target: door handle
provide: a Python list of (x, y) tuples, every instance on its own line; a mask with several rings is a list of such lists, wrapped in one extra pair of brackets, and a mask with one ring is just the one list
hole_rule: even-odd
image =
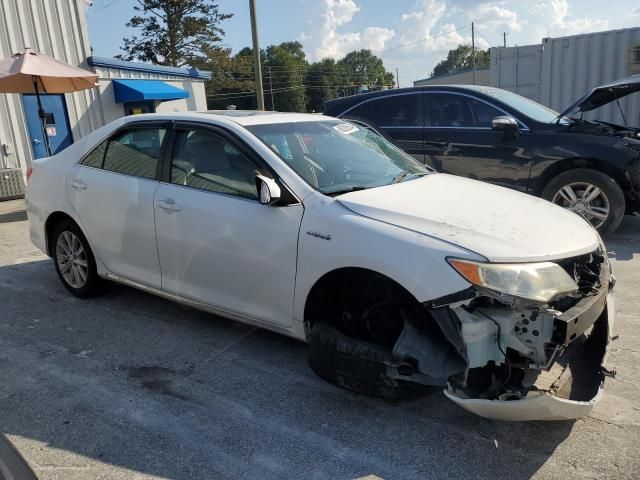
[(32, 139), (32, 144), (34, 145), (38, 145), (42, 143), (39, 139), (35, 138)]
[(71, 182), (72, 189), (73, 188), (77, 190), (85, 190), (87, 189), (87, 185), (83, 182), (75, 180)]
[(181, 211), (182, 209), (180, 205), (176, 204), (174, 200), (172, 199), (164, 199), (166, 200), (158, 201), (156, 204), (158, 207), (166, 211), (177, 212)]

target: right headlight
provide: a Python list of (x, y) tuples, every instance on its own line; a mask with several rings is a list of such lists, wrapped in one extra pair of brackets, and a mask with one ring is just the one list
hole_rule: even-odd
[(512, 296), (540, 302), (547, 303), (560, 296), (576, 292), (578, 288), (577, 284), (563, 268), (552, 262), (521, 263), (505, 264), (477, 262), (462, 259), (450, 258), (448, 262), (454, 269), (468, 281), (474, 285)]

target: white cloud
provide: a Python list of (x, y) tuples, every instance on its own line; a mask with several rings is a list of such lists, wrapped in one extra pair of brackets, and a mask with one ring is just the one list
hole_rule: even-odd
[(568, 0), (544, 0), (534, 5), (532, 10), (539, 15), (539, 27), (546, 30), (546, 36), (554, 36), (567, 35), (604, 30), (608, 28), (608, 20), (585, 17), (569, 19), (569, 5)]
[(384, 48), (387, 41), (395, 36), (394, 30), (389, 28), (373, 26), (368, 27), (360, 31), (339, 33), (339, 28), (351, 22), (354, 16), (360, 9), (354, 0), (324, 0), (322, 16), (322, 21), (317, 29), (311, 33), (303, 33), (301, 37), (307, 40), (307, 44), (312, 46), (311, 53), (313, 58), (318, 59), (329, 57), (338, 58), (355, 49), (368, 48), (374, 50), (379, 50)]

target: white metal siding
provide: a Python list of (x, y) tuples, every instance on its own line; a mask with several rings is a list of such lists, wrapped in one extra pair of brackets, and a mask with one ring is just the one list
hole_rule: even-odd
[[(414, 81), (414, 86), (433, 85), (454, 85), (458, 84), (463, 85), (463, 84), (468, 85), (473, 84), (473, 71), (469, 70), (465, 70), (465, 71), (429, 78)], [(489, 69), (485, 68), (476, 70), (476, 85), (482, 85), (486, 86), (490, 85), (490, 73)]]
[[(634, 48), (640, 45), (640, 28), (627, 29), (564, 37), (543, 39), (542, 45), (491, 49), (491, 85), (518, 93), (559, 111), (563, 110), (596, 86), (637, 73), (632, 62), (632, 53)], [(640, 126), (640, 95), (634, 94), (620, 100), (628, 124)], [(622, 123), (622, 118), (615, 102), (596, 110), (585, 114), (585, 118)]]
[(183, 99), (160, 102), (155, 109), (159, 113), (165, 113), (185, 111), (206, 111), (207, 105), (204, 81), (179, 76), (104, 67), (96, 67), (96, 71), (99, 76), (99, 93), (98, 98), (99, 108), (95, 109), (100, 112), (102, 125), (124, 116), (124, 108), (123, 104), (115, 102), (112, 80), (117, 79), (145, 79), (160, 80), (188, 92), (190, 97)]
[[(8, 57), (26, 47), (30, 47), (60, 60), (86, 69), (90, 69), (86, 63), (90, 51), (84, 12), (85, 4), (84, 0), (0, 0), (0, 58)], [(5, 156), (4, 149), (0, 148), (0, 168), (26, 168), (32, 160), (31, 142), (28, 134), (21, 96), (17, 94), (0, 94), (0, 146), (5, 144), (9, 146), (11, 153)], [(97, 92), (92, 90), (65, 95), (73, 139), (79, 139), (100, 125), (95, 109), (88, 109), (89, 105), (96, 99)]]

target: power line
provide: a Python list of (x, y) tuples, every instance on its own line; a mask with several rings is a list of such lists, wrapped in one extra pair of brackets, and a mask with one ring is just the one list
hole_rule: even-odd
[(470, 28), (468, 24), (467, 26), (456, 27), (455, 29), (451, 30), (435, 35), (431, 36), (431, 35), (421, 40), (405, 44), (395, 46), (387, 49), (377, 51), (373, 51), (370, 53), (378, 54), (387, 52), (414, 45), (421, 43), (446, 35)]

